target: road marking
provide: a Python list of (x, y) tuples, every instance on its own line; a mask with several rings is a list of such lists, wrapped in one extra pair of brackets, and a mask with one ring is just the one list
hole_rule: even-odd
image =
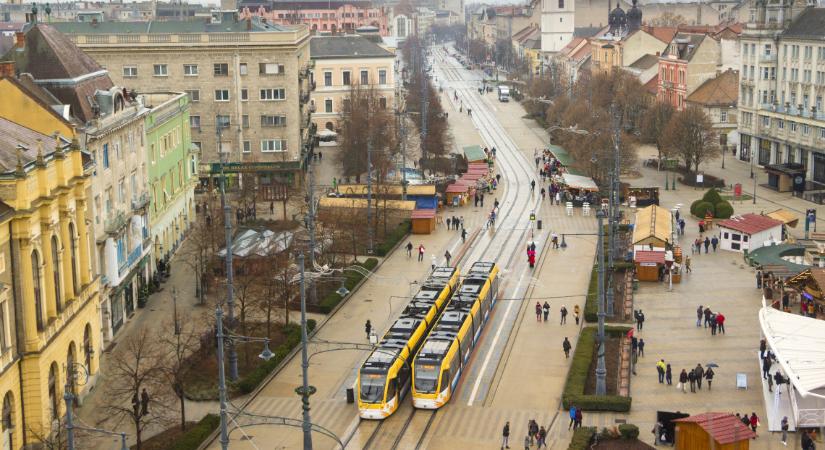
[[(512, 308), (516, 301), (508, 301), (508, 305), (503, 318), (499, 326), (478, 374), (472, 389), (467, 405), (472, 406), (480, 385), (481, 381), (493, 354), (495, 346), (500, 338), (502, 332)], [(525, 269), (521, 275), (517, 284), (513, 292), (516, 293), (521, 285), (526, 271)]]

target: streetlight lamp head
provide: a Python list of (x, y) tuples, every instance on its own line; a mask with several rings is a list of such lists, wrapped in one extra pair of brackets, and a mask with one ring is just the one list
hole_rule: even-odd
[(264, 348), (262, 352), (257, 356), (264, 361), (268, 361), (272, 359), (274, 356), (269, 347), (269, 339), (264, 340)]
[(342, 286), (340, 288), (336, 290), (336, 292), (339, 296), (344, 297), (349, 294), (350, 291), (346, 288), (347, 287)]

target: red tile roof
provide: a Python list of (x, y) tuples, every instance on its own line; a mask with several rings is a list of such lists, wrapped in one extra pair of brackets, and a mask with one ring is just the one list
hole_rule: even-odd
[(718, 223), (719, 226), (735, 230), (747, 234), (753, 234), (773, 228), (782, 225), (782, 222), (766, 216), (749, 213), (739, 216), (735, 216), (729, 219), (724, 220)]
[(706, 81), (687, 97), (687, 102), (699, 104), (705, 106), (720, 106), (735, 107), (738, 101), (739, 81), (738, 71), (729, 69)]
[(744, 441), (754, 438), (757, 435), (747, 427), (738, 419), (734, 415), (727, 413), (705, 413), (674, 420), (674, 422), (689, 423), (696, 423), (711, 436), (721, 445)]
[(664, 264), (665, 260), (665, 252), (663, 251), (638, 250), (635, 252), (634, 261), (637, 263), (649, 263)]
[(417, 209), (412, 211), (411, 216), (412, 219), (426, 219), (435, 217), (435, 209)]
[(469, 187), (468, 185), (464, 184), (460, 184), (456, 183), (458, 184), (452, 184), (447, 186), (446, 191), (448, 193), (464, 193), (468, 191)]

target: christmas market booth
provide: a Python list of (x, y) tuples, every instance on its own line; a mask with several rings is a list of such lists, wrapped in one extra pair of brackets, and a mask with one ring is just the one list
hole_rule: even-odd
[(672, 421), (676, 424), (676, 443), (675, 448), (679, 450), (704, 450), (712, 448), (719, 450), (748, 450), (751, 439), (755, 438), (756, 434), (746, 426), (733, 414), (727, 413), (710, 412), (691, 416)]

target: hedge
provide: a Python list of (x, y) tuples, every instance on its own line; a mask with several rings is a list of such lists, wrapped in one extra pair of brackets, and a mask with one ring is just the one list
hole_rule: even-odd
[(619, 424), (618, 429), (620, 434), (623, 439), (637, 439), (639, 435), (639, 430), (638, 426), (631, 424)]
[(722, 200), (721, 196), (717, 190), (712, 188), (713, 189), (709, 189), (703, 196), (701, 199), (714, 205), (718, 204)]
[(381, 257), (386, 256), (394, 247), (401, 240), (410, 232), (411, 226), (411, 220), (405, 220), (387, 234), (383, 241), (375, 249), (375, 254)]
[(574, 431), (573, 436), (568, 447), (568, 450), (590, 450), (590, 445), (596, 432), (596, 427), (580, 427)]
[(734, 210), (732, 205), (727, 201), (723, 200), (715, 204), (715, 213), (714, 217), (720, 219), (726, 219), (730, 218), (733, 214)]
[(168, 446), (168, 450), (195, 450), (200, 446), (213, 431), (217, 429), (220, 423), (220, 416), (213, 414), (206, 414), (201, 420)]
[(715, 214), (714, 204), (701, 199), (696, 201), (691, 204), (691, 214), (696, 217), (701, 219), (705, 217), (709, 211), (712, 216), (716, 215)]
[[(589, 395), (584, 394), (586, 380), (591, 369), (591, 363), (596, 342), (597, 328), (593, 326), (583, 327), (579, 337), (568, 374), (562, 397), (563, 408), (568, 409), (573, 405), (587, 411), (607, 411), (626, 412), (630, 410), (632, 397), (624, 397), (616, 395), (607, 395), (603, 396)], [(612, 336), (623, 335), (631, 328), (620, 326), (605, 326), (605, 333)]]
[[(242, 394), (247, 394), (252, 392), (267, 377), (301, 340), (301, 330), (299, 325), (291, 323), (287, 325), (285, 330), (286, 338), (285, 342), (272, 349), (273, 358), (263, 362), (253, 370), (242, 377), (236, 384), (238, 391)], [(315, 329), (316, 321), (310, 318), (307, 322), (307, 329), (308, 333)]]
[[(320, 301), (319, 306), (322, 313), (327, 314), (331, 312), (338, 303), (342, 301), (344, 297), (341, 297), (337, 292), (333, 291), (328, 294)], [(364, 277), (361, 273), (352, 270), (348, 270), (343, 273), (344, 279), (344, 285), (348, 290), (352, 291)], [(353, 264), (362, 267), (370, 272), (377, 266), (378, 262), (377, 258), (369, 258), (363, 262)]]

